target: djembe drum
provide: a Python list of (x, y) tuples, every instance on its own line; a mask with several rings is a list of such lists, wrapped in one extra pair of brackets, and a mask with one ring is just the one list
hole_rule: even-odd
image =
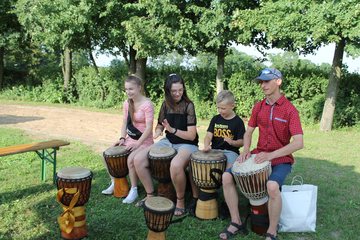
[(126, 177), (128, 174), (127, 158), (131, 152), (124, 147), (126, 146), (115, 146), (109, 148), (103, 152), (103, 156), (107, 165), (108, 170), (110, 175), (114, 178), (114, 191), (113, 195), (119, 198), (128, 196), (129, 190), (129, 185)]
[(89, 199), (91, 188), (92, 172), (86, 168), (78, 167), (67, 167), (59, 171), (56, 175), (56, 180), (58, 192), (57, 195), (57, 200), (61, 205), (64, 211), (58, 218), (58, 222), (61, 230), (61, 236), (65, 239), (80, 239), (86, 237), (87, 233), (85, 211), (85, 205)]
[(176, 150), (170, 147), (166, 146), (155, 146), (157, 145), (151, 147), (148, 155), (150, 168), (152, 177), (158, 181), (158, 186), (157, 193), (158, 191), (158, 196), (162, 196), (174, 201), (176, 200), (176, 195), (175, 190), (171, 181), (170, 171), (170, 167), (171, 161), (176, 154)]
[(144, 214), (147, 226), (149, 230), (147, 237), (147, 240), (165, 240), (166, 236), (165, 232), (171, 222), (172, 217), (175, 209), (175, 205), (170, 199), (162, 197), (150, 197), (145, 200), (144, 206)]
[(266, 183), (271, 173), (271, 163), (268, 161), (258, 164), (254, 161), (256, 154), (252, 154), (251, 157), (244, 162), (235, 162), (232, 168), (232, 173), (238, 186), (240, 190), (249, 200), (251, 207), (251, 214), (250, 212), (251, 220), (251, 227), (252, 231), (260, 235), (265, 234), (268, 228), (269, 224), (268, 210), (267, 206), (268, 196), (266, 187)]
[(221, 151), (217, 150), (211, 150), (208, 152), (198, 151), (191, 154), (190, 159), (192, 175), (195, 184), (200, 188), (199, 197), (196, 206), (195, 214), (197, 218), (204, 219), (213, 219), (218, 217), (218, 212), (217, 195), (216, 190), (221, 186), (222, 182), (222, 175), (226, 167), (226, 157)]

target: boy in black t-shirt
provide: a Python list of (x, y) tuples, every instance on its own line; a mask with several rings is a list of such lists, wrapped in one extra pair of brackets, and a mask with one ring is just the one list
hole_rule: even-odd
[(245, 132), (245, 127), (243, 122), (241, 118), (234, 112), (235, 104), (235, 100), (234, 96), (231, 91), (226, 90), (222, 90), (218, 95), (216, 101), (217, 109), (219, 114), (213, 117), (211, 121), (207, 130), (207, 133), (204, 139), (204, 147), (203, 151), (210, 151), (210, 149), (218, 149), (222, 150), (227, 158), (227, 162), (226, 171), (230, 171), (232, 166), (239, 154), (239, 149), (243, 144), (243, 136)]

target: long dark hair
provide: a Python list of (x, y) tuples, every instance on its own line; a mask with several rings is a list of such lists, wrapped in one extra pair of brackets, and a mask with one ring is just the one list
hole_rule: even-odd
[[(133, 75), (129, 75), (125, 80), (125, 82), (130, 82), (134, 83), (139, 86), (141, 87), (141, 94), (144, 95), (144, 89), (142, 80), (140, 78)], [(128, 106), (129, 104), (128, 110), (131, 117), (132, 121), (134, 121), (134, 112), (135, 110), (134, 103), (133, 99), (128, 99)]]
[(165, 98), (165, 102), (167, 106), (173, 109), (176, 107), (175, 102), (172, 97), (171, 94), (171, 90), (172, 84), (177, 83), (179, 83), (183, 85), (183, 92), (182, 99), (186, 101), (188, 103), (192, 102), (191, 101), (187, 95), (186, 87), (183, 79), (178, 75), (173, 73), (174, 74), (170, 74), (167, 78), (164, 85)]

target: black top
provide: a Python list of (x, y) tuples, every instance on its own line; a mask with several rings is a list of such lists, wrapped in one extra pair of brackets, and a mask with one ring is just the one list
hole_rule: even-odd
[[(196, 117), (194, 104), (192, 102), (188, 103), (182, 99), (181, 101), (177, 103), (175, 109), (173, 109), (167, 106), (166, 105), (165, 101), (163, 102), (159, 112), (158, 123), (161, 124), (164, 119), (167, 119), (171, 127), (175, 128), (179, 130), (187, 131), (187, 126), (196, 126)], [(198, 146), (198, 134), (196, 134), (196, 138), (192, 141), (183, 139), (171, 133), (166, 130), (165, 132), (168, 139), (172, 144), (180, 144), (184, 143)]]
[(241, 118), (237, 115), (229, 120), (224, 119), (219, 113), (218, 115), (214, 116), (211, 121), (207, 130), (213, 134), (211, 145), (212, 145), (212, 149), (230, 150), (239, 154), (239, 148), (232, 146), (228, 143), (224, 141), (224, 138), (227, 137), (233, 140), (243, 139), (243, 136), (245, 132), (245, 127), (243, 122)]

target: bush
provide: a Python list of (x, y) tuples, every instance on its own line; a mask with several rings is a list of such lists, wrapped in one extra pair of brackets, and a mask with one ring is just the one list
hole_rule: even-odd
[(74, 77), (76, 80), (76, 91), (78, 95), (78, 99), (77, 103), (84, 106), (88, 106), (102, 108), (107, 108), (117, 106), (125, 99), (124, 88), (124, 80), (128, 74), (123, 71), (124, 66), (116, 62), (115, 64), (108, 68), (99, 68), (99, 74), (96, 73), (93, 67), (86, 67), (81, 69), (76, 73)]

